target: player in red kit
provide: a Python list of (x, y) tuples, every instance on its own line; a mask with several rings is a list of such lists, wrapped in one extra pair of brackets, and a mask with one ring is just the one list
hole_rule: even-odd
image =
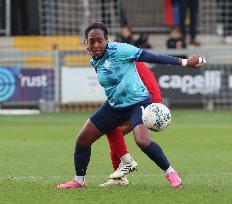
[[(110, 147), (110, 154), (113, 168), (115, 171), (114, 173), (110, 175), (110, 179), (105, 183), (101, 184), (100, 187), (105, 187), (119, 185), (128, 185), (129, 183), (126, 177), (123, 173), (123, 169), (125, 169), (129, 168), (126, 163), (125, 161), (129, 159), (130, 159), (126, 144), (125, 145), (124, 135), (128, 134), (131, 130), (129, 123), (126, 123), (106, 134)], [(142, 80), (147, 89), (150, 94), (150, 95), (152, 102), (157, 103), (161, 103), (162, 101), (161, 92), (157, 81), (154, 75), (154, 74), (145, 63), (141, 62), (136, 62), (136, 67), (140, 77)], [(134, 162), (129, 162), (128, 165), (133, 165), (137, 168), (137, 163), (133, 161)]]

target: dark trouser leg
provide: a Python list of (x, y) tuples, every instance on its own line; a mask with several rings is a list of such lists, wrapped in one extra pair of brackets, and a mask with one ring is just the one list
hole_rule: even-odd
[(198, 8), (199, 4), (198, 0), (191, 0), (190, 2), (189, 0), (190, 7), (189, 5), (190, 11), (190, 33), (191, 39), (195, 39), (196, 35), (197, 18), (198, 12)]
[(185, 21), (186, 17), (187, 5), (186, 0), (180, 0), (180, 4), (179, 2), (180, 8), (180, 25), (179, 25), (182, 31), (184, 40), (185, 40), (186, 36), (186, 28)]

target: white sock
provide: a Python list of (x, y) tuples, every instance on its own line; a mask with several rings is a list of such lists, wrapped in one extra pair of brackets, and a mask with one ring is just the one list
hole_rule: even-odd
[(75, 174), (75, 179), (78, 183), (83, 184), (85, 183), (85, 176), (76, 176)]
[(127, 163), (131, 163), (133, 160), (133, 159), (129, 153), (125, 154), (125, 155), (121, 157), (121, 161), (125, 164)]
[(170, 173), (175, 171), (175, 169), (173, 169), (170, 165), (169, 167), (165, 172), (166, 175)]

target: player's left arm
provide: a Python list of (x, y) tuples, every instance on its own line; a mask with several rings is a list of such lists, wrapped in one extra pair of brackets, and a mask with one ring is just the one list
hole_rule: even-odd
[(138, 59), (138, 61), (140, 61), (150, 63), (168, 64), (175, 65), (190, 66), (188, 67), (196, 68), (200, 67), (204, 64), (206, 63), (206, 59), (203, 57), (196, 55), (191, 56), (187, 59), (184, 59), (162, 54), (156, 53), (152, 53), (145, 50), (143, 50)]

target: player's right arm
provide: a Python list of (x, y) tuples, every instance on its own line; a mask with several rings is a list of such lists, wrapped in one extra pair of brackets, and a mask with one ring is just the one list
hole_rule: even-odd
[(165, 55), (163, 54), (150, 52), (125, 43), (117, 43), (118, 55), (121, 60), (138, 61), (150, 63), (166, 64), (188, 66), (194, 68), (198, 68), (202, 66), (202, 65), (206, 63), (206, 60), (202, 57), (195, 55), (191, 56), (187, 59), (178, 58), (173, 56)]
[(173, 65), (177, 65), (188, 66), (194, 68), (198, 68), (202, 66), (202, 65), (206, 63), (206, 60), (202, 57), (195, 55), (191, 56), (187, 59), (184, 59), (162, 54), (156, 53), (152, 53), (145, 50), (144, 49), (138, 58), (138, 62), (139, 61), (150, 63), (168, 64)]

